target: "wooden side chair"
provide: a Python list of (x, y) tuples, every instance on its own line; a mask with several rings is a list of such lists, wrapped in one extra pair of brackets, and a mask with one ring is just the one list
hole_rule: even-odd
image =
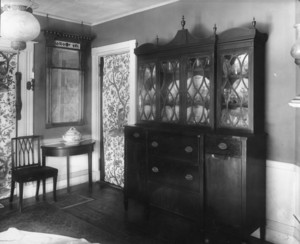
[(46, 166), (41, 164), (40, 155), (40, 136), (34, 135), (30, 136), (15, 137), (11, 139), (12, 165), (11, 191), (10, 198), (10, 202), (13, 202), (15, 183), (16, 181), (19, 185), (19, 206), (20, 212), (22, 212), (23, 194), (23, 184), (26, 182), (37, 181), (36, 190), (36, 201), (39, 197), (39, 191), (40, 181), (43, 180), (43, 199), (45, 199), (45, 186), (47, 178), (53, 178), (53, 197), (56, 202), (56, 187), (57, 181), (58, 169), (52, 167)]

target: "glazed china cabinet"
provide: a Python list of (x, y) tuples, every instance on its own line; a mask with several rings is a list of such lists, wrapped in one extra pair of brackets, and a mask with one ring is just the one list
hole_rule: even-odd
[(215, 26), (211, 36), (207, 38), (194, 38), (184, 27), (184, 20), (182, 20), (182, 27), (170, 43), (163, 45), (147, 43), (136, 48), (135, 53), (138, 58), (137, 101), (137, 124), (125, 127), (125, 179), (124, 200), (126, 209), (130, 198), (138, 199), (150, 209), (155, 208), (195, 221), (199, 224), (199, 231), (203, 232), (208, 244), (211, 234), (219, 230), (236, 236), (246, 242), (250, 234), (260, 227), (263, 239), (265, 220), (265, 160), (264, 109), (264, 47), (267, 37), (255, 29), (255, 21), (250, 28), (234, 28), (217, 35)]

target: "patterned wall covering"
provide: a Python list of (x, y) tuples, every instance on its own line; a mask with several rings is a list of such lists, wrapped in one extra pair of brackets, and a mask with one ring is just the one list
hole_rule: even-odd
[(128, 79), (129, 75), (129, 63), (130, 57), (129, 53), (124, 53), (122, 54), (112, 55), (104, 57), (104, 66), (103, 71), (104, 71), (102, 95), (103, 103), (103, 109), (102, 113), (103, 123), (104, 149), (105, 175), (105, 181), (122, 187), (124, 186), (124, 134), (123, 130), (124, 126), (128, 122), (129, 104), (129, 83)]
[(0, 112), (0, 198), (4, 198), (8, 196), (10, 191), (10, 169), (11, 165), (10, 148), (10, 139), (15, 136), (15, 83), (14, 79), (17, 65), (16, 53), (0, 51)]

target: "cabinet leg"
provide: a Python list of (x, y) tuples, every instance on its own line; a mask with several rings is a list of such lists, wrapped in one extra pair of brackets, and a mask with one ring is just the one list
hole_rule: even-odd
[(207, 237), (205, 237), (203, 243), (206, 244), (210, 244), (210, 239)]
[(36, 197), (35, 195), (37, 202), (39, 199), (39, 192), (40, 184), (40, 180), (37, 180), (36, 189)]
[(124, 199), (124, 207), (125, 211), (128, 211), (128, 199)]
[(13, 180), (11, 180), (11, 191), (9, 201), (11, 204), (13, 201), (14, 193), (15, 185), (15, 181)]
[(261, 241), (265, 241), (266, 235), (266, 229), (265, 225), (262, 225), (260, 228), (260, 239)]

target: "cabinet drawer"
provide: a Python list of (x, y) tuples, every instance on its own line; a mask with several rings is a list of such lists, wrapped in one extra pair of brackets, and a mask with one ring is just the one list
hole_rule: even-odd
[(177, 135), (165, 133), (150, 133), (149, 136), (148, 146), (150, 155), (155, 155), (168, 157), (172, 158), (181, 159), (187, 161), (197, 161), (198, 157), (198, 138), (195, 136), (187, 136)]
[(219, 137), (207, 136), (205, 139), (205, 153), (217, 154), (221, 155), (232, 156), (240, 156), (242, 155), (242, 151), (241, 142), (239, 138), (225, 137)]
[(134, 140), (138, 141), (141, 140), (141, 141), (146, 139), (146, 131), (140, 128), (136, 127), (125, 127), (125, 134), (126, 138), (128, 138), (130, 140)]
[(168, 184), (183, 188), (189, 191), (195, 191), (200, 192), (200, 176), (199, 167), (190, 163), (176, 162), (164, 159), (156, 158), (150, 158), (149, 162), (149, 166), (148, 170), (149, 180), (162, 183), (160, 184)]

